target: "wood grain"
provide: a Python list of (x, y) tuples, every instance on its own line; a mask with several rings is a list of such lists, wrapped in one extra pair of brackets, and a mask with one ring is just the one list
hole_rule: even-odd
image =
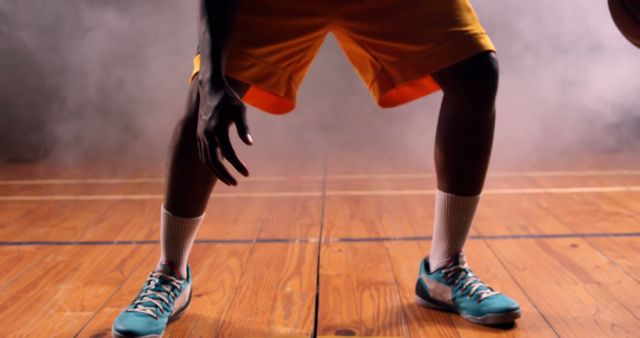
[[(219, 186), (215, 192), (272, 193), (287, 191), (308, 193), (312, 195), (271, 198), (236, 197), (212, 199), (198, 238), (208, 240), (240, 240), (235, 244), (197, 243), (190, 259), (194, 273), (194, 300), (185, 316), (168, 327), (167, 337), (312, 336), (314, 326), (316, 289), (319, 293), (318, 333), (321, 337), (351, 334), (363, 336), (452, 337), (524, 336), (539, 337), (635, 336), (640, 330), (640, 239), (633, 233), (640, 233), (640, 192), (623, 191), (550, 194), (488, 194), (483, 197), (472, 231), (473, 236), (488, 236), (468, 241), (466, 249), (472, 268), (483, 280), (519, 301), (524, 313), (514, 328), (502, 329), (473, 325), (458, 316), (416, 306), (413, 291), (419, 261), (428, 251), (429, 243), (409, 238), (432, 235), (433, 195), (334, 195), (322, 196), (323, 182), (319, 158), (298, 158), (304, 169), (269, 170), (278, 179), (246, 180), (236, 189)], [(158, 258), (158, 244), (104, 245), (3, 245), (0, 249), (0, 336), (57, 336), (108, 337), (113, 320), (133, 298)], [(161, 199), (129, 201), (0, 201), (0, 242), (37, 241), (135, 241), (160, 239), (158, 225)], [(429, 172), (420, 164), (399, 170), (396, 164), (346, 166), (330, 159), (326, 190), (337, 191), (435, 189), (435, 176), (392, 177), (400, 172)], [(503, 189), (640, 185), (640, 175), (543, 175), (489, 176), (487, 189)], [(42, 164), (0, 167), (1, 179), (121, 177), (160, 177), (162, 171), (127, 166), (68, 168)], [(163, 194), (161, 181), (110, 183), (0, 185), (0, 195), (65, 194)], [(507, 239), (498, 236), (570, 236), (599, 232), (599, 238)], [(348, 177), (341, 174), (374, 174), (382, 177)], [(317, 256), (321, 226), (323, 231), (321, 257)], [(316, 266), (320, 259), (319, 290), (316, 284)], [(626, 237), (601, 237), (607, 234), (620, 234)], [(292, 175), (291, 180), (283, 180), (281, 175)]]
[(640, 255), (640, 238), (636, 237), (632, 238), (591, 238), (586, 241), (614, 262), (636, 281), (640, 283)]
[(37, 253), (34, 258), (38, 259), (38, 251), (42, 250), (47, 255), (40, 256), (36, 266), (28, 266), (27, 270), (3, 285), (0, 301), (3, 310), (0, 311), (0, 327), (4, 335), (9, 334), (20, 336), (54, 336), (65, 337), (72, 336), (82, 328), (121, 285), (128, 276), (140, 263), (143, 258), (149, 254), (150, 247), (112, 247), (111, 249), (100, 247), (73, 246), (64, 248), (46, 247), (31, 247), (19, 254)]
[(560, 336), (580, 337), (605, 336), (635, 336), (640, 328), (640, 322), (638, 316), (638, 293), (632, 290), (638, 290), (638, 283), (621, 271), (619, 267), (582, 240), (578, 239), (545, 239), (527, 240), (491, 241), (491, 247), (521, 286), (523, 291)]
[(219, 325), (211, 336), (238, 337), (291, 336), (312, 335), (315, 306), (317, 244), (284, 243), (261, 243), (254, 246), (244, 269), (234, 291), (230, 293), (231, 299), (223, 315), (218, 317)]
[(319, 298), (318, 321), (318, 335), (337, 335), (343, 332), (358, 336), (406, 336), (406, 321), (400, 296), (398, 286), (393, 275), (386, 249), (382, 243), (333, 243), (325, 246), (322, 253)]
[(420, 259), (428, 253), (428, 243), (409, 243), (385, 242), (392, 262), (393, 271), (403, 299), (404, 313), (407, 319), (407, 329), (412, 337), (443, 336), (481, 337), (498, 336), (514, 337), (518, 336), (539, 337), (555, 337), (554, 331), (537, 311), (534, 305), (523, 292), (517, 283), (500, 263), (488, 246), (482, 241), (469, 241), (465, 249), (471, 268), (481, 279), (496, 289), (516, 299), (521, 306), (523, 316), (514, 328), (497, 328), (475, 325), (454, 314), (429, 309), (418, 306), (415, 302), (415, 293), (414, 289)]

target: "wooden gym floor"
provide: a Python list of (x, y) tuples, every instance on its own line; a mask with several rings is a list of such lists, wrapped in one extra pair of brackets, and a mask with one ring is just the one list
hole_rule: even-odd
[[(517, 299), (522, 306), (523, 316), (512, 328), (493, 328), (470, 324), (456, 315), (429, 310), (415, 305), (413, 289), (420, 259), (429, 251), (435, 178), (424, 171), (363, 170), (346, 174), (330, 162), (298, 166), (298, 172), (244, 179), (236, 189), (218, 186), (191, 257), (194, 274), (194, 299), (186, 315), (169, 326), (166, 337), (278, 336), (282, 337), (343, 336), (481, 337), (485, 336), (578, 337), (638, 336), (640, 327), (640, 172), (637, 161), (624, 169), (599, 166), (565, 170), (492, 171), (466, 248), (471, 266), (487, 283)], [(51, 165), (11, 164), (0, 170), (0, 336), (107, 337), (116, 314), (130, 302), (158, 257), (158, 220), (163, 188), (161, 171), (117, 171), (88, 167), (60, 170)]]

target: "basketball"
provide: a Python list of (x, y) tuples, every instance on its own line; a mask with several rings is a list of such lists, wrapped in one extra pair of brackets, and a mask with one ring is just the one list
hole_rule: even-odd
[(640, 48), (640, 0), (608, 0), (609, 9), (614, 22), (620, 31), (626, 38), (628, 40), (637, 47)]

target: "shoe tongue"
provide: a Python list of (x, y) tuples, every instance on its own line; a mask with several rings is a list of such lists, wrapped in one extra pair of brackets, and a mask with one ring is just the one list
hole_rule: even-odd
[(162, 262), (156, 267), (155, 271), (178, 279), (183, 279), (179, 272), (179, 271), (172, 263), (168, 262)]
[(459, 251), (459, 252), (455, 254), (455, 255), (451, 261), (452, 265), (457, 266), (465, 266), (466, 264), (466, 257), (463, 251)]

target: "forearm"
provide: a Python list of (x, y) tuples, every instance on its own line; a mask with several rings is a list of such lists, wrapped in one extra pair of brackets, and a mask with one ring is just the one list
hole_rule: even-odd
[(235, 0), (200, 0), (199, 44), (201, 59), (201, 66), (199, 78), (201, 87), (203, 85), (207, 89), (216, 91), (225, 88), (226, 84), (224, 72), (227, 48), (232, 23), (235, 12)]

